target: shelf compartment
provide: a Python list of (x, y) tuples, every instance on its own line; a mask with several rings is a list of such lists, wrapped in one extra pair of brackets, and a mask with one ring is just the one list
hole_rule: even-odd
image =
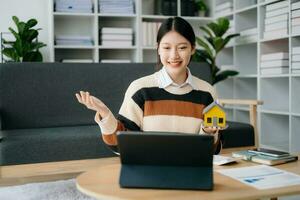
[(257, 4), (257, 0), (244, 0), (240, 1), (235, 1), (235, 8), (237, 11), (238, 12), (239, 10), (250, 9), (256, 6)]
[(130, 62), (138, 62), (138, 60), (136, 50), (120, 49), (99, 49), (99, 61), (100, 63), (102, 59), (116, 60), (120, 59), (121, 60), (130, 60)]
[[(94, 30), (94, 26), (95, 18), (86, 17), (69, 15), (67, 16), (60, 16), (60, 15), (54, 17), (54, 37), (59, 35), (64, 36), (87, 36), (92, 38), (94, 44), (95, 40), (95, 36), (91, 30)], [(80, 24), (80, 26), (77, 25)]]
[(234, 121), (234, 110), (231, 108), (225, 108), (227, 107), (224, 108), (226, 115), (226, 120), (230, 121)]
[(239, 75), (243, 76), (244, 75), (250, 75), (257, 74), (257, 45), (256, 43), (254, 44), (250, 44), (238, 46), (236, 46), (235, 51), (235, 62), (234, 62), (236, 66), (238, 71), (239, 71)]
[[(245, 30), (255, 28), (257, 27), (257, 9), (251, 9), (244, 12), (238, 13), (236, 15), (236, 32), (238, 33)], [(258, 35), (257, 33), (256, 35)]]
[(300, 151), (300, 147), (299, 143), (300, 139), (299, 128), (300, 120), (300, 116), (292, 116), (291, 119), (291, 142), (290, 146), (291, 145), (290, 149), (291, 153), (299, 153)]
[(285, 151), (289, 151), (289, 116), (283, 115), (276, 115), (272, 114), (262, 113), (261, 116), (261, 129), (260, 134), (261, 144), (264, 145), (268, 146), (272, 148)]
[(236, 78), (235, 81), (235, 98), (240, 99), (257, 99), (257, 79), (255, 78)]
[(261, 78), (261, 82), (260, 84), (261, 86), (260, 97), (264, 102), (264, 103), (261, 108), (263, 110), (271, 110), (276, 111), (289, 112), (289, 78), (287, 77), (278, 77), (276, 78)]
[(249, 111), (237, 110), (235, 110), (235, 120), (233, 121), (242, 122), (240, 123), (245, 123), (249, 124), (250, 121), (249, 116)]
[[(179, 1), (175, 0), (170, 1), (162, 0), (141, 0), (142, 2), (142, 15), (162, 15), (171, 16), (175, 16), (178, 14), (177, 11), (177, 6), (178, 8), (177, 2)], [(166, 7), (169, 9), (164, 9), (164, 7)]]
[(229, 78), (225, 80), (216, 84), (215, 86), (217, 91), (218, 97), (219, 98), (231, 99), (234, 98), (234, 94), (233, 90), (234, 86), (234, 79), (230, 78)]
[(91, 60), (95, 61), (94, 57), (95, 53), (95, 50), (91, 49), (55, 49), (55, 62), (61, 62), (63, 58), (64, 59), (93, 59)]
[(223, 49), (218, 55), (217, 58), (216, 63), (219, 68), (223, 65), (233, 65), (234, 61), (233, 60), (233, 48), (227, 48)]
[(292, 77), (291, 80), (291, 112), (294, 113), (299, 113), (300, 115), (300, 96), (299, 92), (300, 84), (300, 77)]

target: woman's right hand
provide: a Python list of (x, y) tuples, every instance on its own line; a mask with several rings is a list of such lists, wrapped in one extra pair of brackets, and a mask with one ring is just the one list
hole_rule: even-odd
[(108, 108), (102, 101), (95, 97), (89, 94), (89, 92), (80, 91), (80, 93), (77, 93), (75, 94), (78, 101), (80, 103), (84, 105), (89, 109), (93, 110), (99, 113), (102, 119), (108, 116), (109, 114), (109, 110)]

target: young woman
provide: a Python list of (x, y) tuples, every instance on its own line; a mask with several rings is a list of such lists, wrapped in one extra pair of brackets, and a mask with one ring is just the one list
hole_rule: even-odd
[(202, 112), (204, 108), (216, 99), (216, 94), (213, 87), (208, 83), (192, 75), (188, 68), (191, 57), (195, 51), (195, 34), (190, 24), (180, 17), (168, 18), (161, 26), (158, 32), (157, 39), (157, 49), (159, 66), (162, 66), (161, 70), (151, 75), (143, 77), (132, 82), (127, 90), (117, 118), (117, 120), (107, 106), (100, 100), (87, 92), (81, 91), (75, 95), (79, 102), (92, 110), (96, 111), (95, 120), (99, 125), (101, 129), (104, 142), (110, 146), (117, 146), (116, 132), (125, 130), (140, 131), (153, 131), (176, 132), (191, 134), (211, 134), (215, 136), (215, 149), (217, 154), (220, 151), (221, 145), (218, 129), (213, 127), (202, 127), (202, 123), (203, 117)]

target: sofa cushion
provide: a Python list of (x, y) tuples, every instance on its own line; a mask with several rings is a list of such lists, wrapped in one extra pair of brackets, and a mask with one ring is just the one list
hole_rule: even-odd
[(99, 127), (97, 126), (75, 126), (73, 127), (41, 128), (39, 129), (27, 129), (11, 130), (1, 131), (4, 137), (0, 144), (0, 165), (7, 165), (29, 163), (33, 163), (57, 161), (70, 160), (86, 159), (108, 157), (114, 156), (111, 150), (103, 143)]

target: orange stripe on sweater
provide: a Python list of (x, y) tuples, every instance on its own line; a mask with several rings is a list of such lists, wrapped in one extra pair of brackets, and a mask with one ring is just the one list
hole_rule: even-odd
[(146, 101), (144, 107), (144, 116), (163, 115), (175, 115), (179, 116), (192, 117), (196, 118), (203, 119), (203, 115), (202, 112), (205, 107), (205, 105), (188, 102), (172, 100), (159, 100), (155, 101)]
[(117, 141), (117, 137), (116, 133), (119, 131), (125, 131), (126, 129), (124, 125), (119, 121), (118, 120), (117, 127), (116, 131), (112, 134), (102, 134), (103, 141), (108, 145), (113, 145), (113, 146), (118, 144)]

